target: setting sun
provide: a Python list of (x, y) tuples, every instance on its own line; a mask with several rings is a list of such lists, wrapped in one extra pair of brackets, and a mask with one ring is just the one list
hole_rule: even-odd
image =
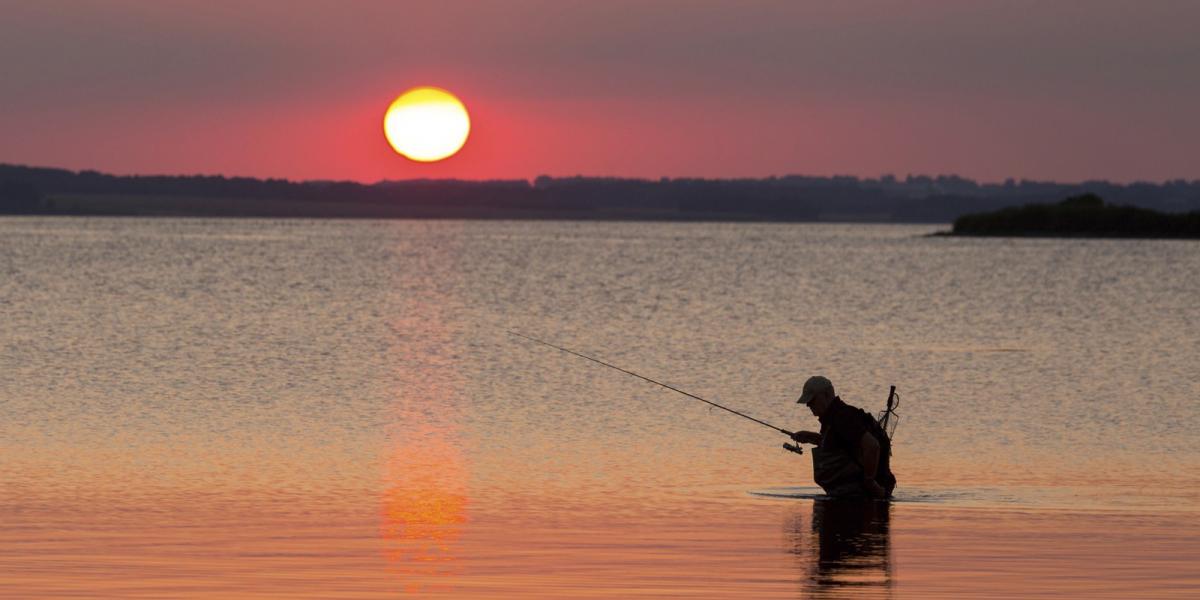
[(408, 90), (391, 103), (384, 117), (384, 131), (389, 143), (396, 152), (412, 160), (420, 162), (432, 162), (448, 158), (460, 150), (466, 141), (470, 130), (470, 121), (466, 108), (458, 98), (444, 90), (432, 87), (419, 87)]

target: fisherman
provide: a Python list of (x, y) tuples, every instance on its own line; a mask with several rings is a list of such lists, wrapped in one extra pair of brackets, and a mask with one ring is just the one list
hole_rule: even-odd
[(891, 442), (887, 435), (872, 416), (863, 410), (845, 403), (836, 395), (831, 381), (825, 377), (819, 375), (808, 378), (797, 403), (806, 405), (821, 422), (820, 432), (800, 431), (792, 435), (794, 441), (816, 445), (812, 452), (814, 467), (814, 479), (831, 497), (858, 496), (865, 495), (879, 499), (890, 497), (897, 482), (890, 469)]

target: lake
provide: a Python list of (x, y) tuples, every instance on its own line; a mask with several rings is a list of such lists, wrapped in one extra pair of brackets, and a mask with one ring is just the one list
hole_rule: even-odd
[[(1019, 596), (1196, 597), (1200, 592), (1200, 243), (1193, 241), (926, 238), (940, 227), (895, 225), (461, 221), (244, 220), (3, 217), (0, 228), (0, 597), (244, 598), (505, 597), (1014, 597)], [(512, 335), (531, 335), (618, 365), (788, 429), (818, 429), (814, 416), (794, 403), (807, 376), (824, 373), (848, 403), (879, 411), (892, 384), (901, 396), (892, 465), (899, 482), (894, 503), (836, 503), (817, 497), (809, 457), (784, 452), (780, 433), (611, 369)]]

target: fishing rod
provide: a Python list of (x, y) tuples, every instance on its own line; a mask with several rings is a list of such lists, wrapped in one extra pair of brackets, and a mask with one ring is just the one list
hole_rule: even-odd
[[(579, 357), (619, 371), (694, 399), (780, 432), (790, 437), (794, 435), (791, 431), (778, 427), (764, 421), (690, 393), (631, 371), (569, 349), (529, 336), (514, 331), (508, 330), (508, 333)], [(783, 447), (792, 452), (803, 454), (803, 449), (797, 444), (784, 443)]]

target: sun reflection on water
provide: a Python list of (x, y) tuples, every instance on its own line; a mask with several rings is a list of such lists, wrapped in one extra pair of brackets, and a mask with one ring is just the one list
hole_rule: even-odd
[(447, 439), (445, 430), (426, 424), (413, 441), (398, 446), (387, 468), (389, 484), (383, 491), (380, 536), (386, 541), (385, 554), (391, 568), (412, 587), (419, 588), (419, 581), (425, 578), (443, 578), (459, 572), (456, 544), (468, 519), (469, 500), (465, 484), (467, 470), (459, 450)]
[[(419, 591), (428, 582), (435, 582), (438, 587), (449, 584), (451, 577), (460, 573), (458, 542), (469, 519), (468, 466), (458, 439), (459, 421), (451, 391), (432, 386), (423, 390), (412, 390), (402, 395), (396, 421), (403, 424), (402, 438), (387, 455), (381, 504), (380, 534), (385, 544), (385, 553), (390, 569), (398, 576), (409, 591)], [(433, 406), (442, 407), (435, 413), (426, 410)]]
[(449, 243), (424, 257), (432, 263), (419, 272), (438, 272), (442, 276), (435, 281), (416, 278), (400, 284), (406, 307), (389, 322), (399, 341), (390, 351), (399, 376), (391, 418), (389, 444), (384, 450), (384, 479), (380, 501), (380, 533), (389, 569), (409, 592), (450, 588), (455, 576), (462, 573), (460, 540), (469, 519), (470, 497), (468, 487), (470, 471), (462, 440), (463, 407), (456, 354), (458, 348), (452, 325), (450, 289), (446, 284), (453, 279), (456, 244)]

